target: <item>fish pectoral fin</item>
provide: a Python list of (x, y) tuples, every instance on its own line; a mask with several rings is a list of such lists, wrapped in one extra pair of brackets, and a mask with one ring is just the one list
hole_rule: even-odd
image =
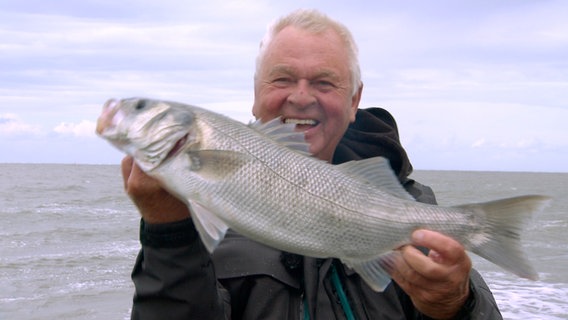
[(310, 144), (306, 141), (304, 132), (295, 130), (296, 125), (283, 123), (281, 116), (264, 123), (259, 120), (251, 123), (248, 126), (277, 143), (301, 154), (308, 156), (312, 155), (309, 150)]
[(362, 180), (379, 189), (396, 197), (407, 200), (415, 200), (404, 188), (401, 184), (390, 165), (388, 159), (381, 157), (373, 157), (361, 160), (351, 161), (337, 165), (340, 170), (360, 180)]
[(223, 239), (229, 227), (213, 213), (208, 210), (197, 203), (191, 203), (190, 205), (191, 217), (203, 243), (207, 250), (208, 250), (211, 254)]
[(391, 278), (389, 272), (393, 270), (395, 266), (395, 261), (402, 258), (400, 251), (392, 251), (384, 254), (373, 260), (353, 263), (354, 262), (343, 261), (350, 267), (360, 275), (363, 279), (374, 291), (379, 292), (384, 291), (391, 281)]
[(198, 150), (196, 151), (188, 151), (187, 155), (190, 161), (189, 168), (193, 173), (198, 175), (207, 180), (218, 180), (227, 179), (227, 177), (253, 159), (250, 155), (240, 152), (224, 150)]

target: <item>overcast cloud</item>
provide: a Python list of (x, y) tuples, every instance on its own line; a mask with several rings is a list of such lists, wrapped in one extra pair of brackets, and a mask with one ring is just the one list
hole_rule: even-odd
[[(316, 8), (349, 26), (358, 43), (365, 87), (361, 107), (381, 106), (389, 110), (398, 121), (401, 138), (416, 169), (430, 169), (542, 171), (568, 171), (568, 55), (568, 1), (427, 1), (413, 0), (358, 2), (302, 1), (301, 7)], [(0, 82), (0, 162), (119, 163), (122, 155), (94, 134), (94, 124), (103, 103), (110, 97), (144, 96), (172, 100), (203, 106), (245, 122), (251, 119), (253, 71), (258, 44), (269, 21), (301, 6), (274, 1), (93, 1), (23, 1), (0, 1), (0, 53), (2, 61)]]

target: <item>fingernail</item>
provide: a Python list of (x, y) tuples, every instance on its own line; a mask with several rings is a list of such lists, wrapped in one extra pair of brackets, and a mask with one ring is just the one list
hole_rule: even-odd
[(413, 231), (412, 237), (414, 241), (420, 241), (424, 239), (425, 235), (425, 233), (423, 231), (419, 230), (414, 232)]

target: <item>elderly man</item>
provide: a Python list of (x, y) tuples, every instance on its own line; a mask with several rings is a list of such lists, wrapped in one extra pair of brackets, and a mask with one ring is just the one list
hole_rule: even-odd
[[(142, 216), (140, 236), (142, 245), (132, 276), (136, 288), (132, 319), (454, 319), (501, 319), (500, 314), (491, 293), (477, 272), (471, 269), (471, 262), (461, 245), (452, 239), (433, 231), (419, 230), (412, 235), (413, 244), (400, 249), (403, 257), (391, 271), (392, 281), (383, 293), (371, 290), (358, 275), (335, 260), (304, 257), (274, 250), (230, 231), (212, 256), (204, 248), (190, 219), (190, 212), (186, 206), (164, 190), (156, 181), (147, 176), (127, 156), (122, 163), (126, 191), (137, 206)], [(280, 19), (269, 29), (261, 44), (255, 77), (255, 100), (252, 110), (255, 117), (265, 122), (279, 116), (304, 132), (312, 154), (318, 158), (335, 164), (376, 156), (388, 158), (401, 183), (419, 201), (435, 203), (435, 198), (430, 189), (408, 178), (412, 168), (404, 150), (399, 143), (395, 121), (386, 110), (375, 108), (364, 110), (358, 109), (363, 87), (360, 74), (356, 46), (350, 32), (341, 24), (316, 11), (298, 10)]]

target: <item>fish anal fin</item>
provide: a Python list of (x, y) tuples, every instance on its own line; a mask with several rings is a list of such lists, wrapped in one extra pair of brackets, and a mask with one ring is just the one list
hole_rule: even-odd
[(203, 243), (207, 250), (208, 250), (211, 254), (223, 239), (229, 227), (213, 213), (208, 210), (197, 203), (191, 203), (190, 205), (191, 217)]
[(301, 154), (308, 156), (312, 155), (310, 151), (309, 152), (310, 144), (305, 139), (305, 135), (303, 131), (296, 131), (295, 129), (296, 125), (283, 123), (281, 116), (264, 123), (258, 120), (249, 124), (248, 126), (277, 143)]
[(389, 274), (394, 268), (397, 259), (402, 259), (400, 251), (391, 251), (384, 254), (373, 260), (360, 262), (354, 262), (344, 261), (346, 265), (356, 271), (369, 286), (372, 289), (377, 292), (383, 292), (392, 280)]
[(374, 187), (399, 198), (407, 200), (415, 200), (403, 187), (392, 169), (388, 160), (383, 157), (373, 157), (371, 158), (343, 163), (338, 166), (342, 171), (360, 180), (366, 181)]

